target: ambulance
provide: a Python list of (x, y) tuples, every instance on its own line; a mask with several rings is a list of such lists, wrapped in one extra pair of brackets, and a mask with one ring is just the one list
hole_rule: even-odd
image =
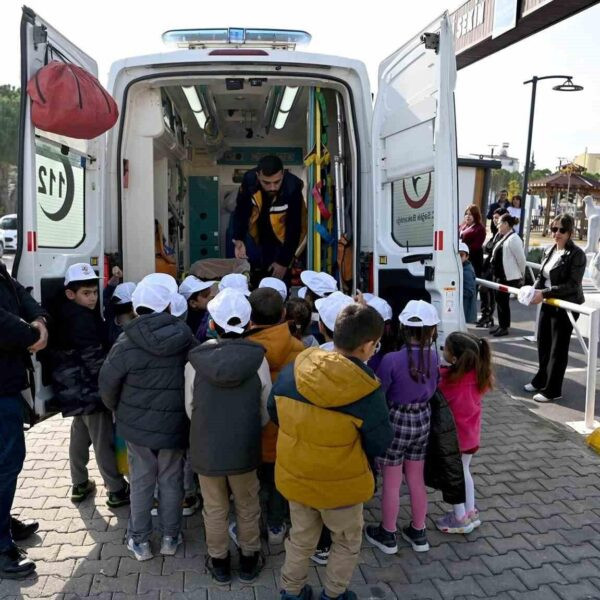
[[(62, 289), (64, 273), (71, 263), (91, 262), (103, 281), (112, 262), (121, 266), (126, 280), (137, 281), (156, 269), (157, 235), (181, 274), (198, 260), (230, 256), (229, 226), (241, 177), (265, 154), (278, 154), (287, 169), (303, 180), (306, 206), (306, 238), (298, 253), (299, 268), (331, 271), (347, 293), (371, 291), (389, 300), (396, 316), (410, 298), (432, 301), (441, 317), (438, 345), (450, 331), (464, 328), (462, 309), (462, 266), (457, 252), (459, 219), (454, 94), (456, 67), (452, 28), (447, 12), (379, 64), (377, 96), (373, 102), (367, 71), (362, 61), (301, 51), (311, 35), (300, 31), (232, 28), (173, 30), (162, 35), (175, 51), (120, 60), (111, 66), (107, 89), (119, 105), (119, 120), (109, 132), (89, 141), (67, 139), (34, 128), (25, 85), (51, 57), (72, 62), (97, 75), (97, 63), (29, 8), (24, 6), (21, 25), (21, 114), (18, 191), (18, 244), (13, 273), (43, 303)], [(47, 375), (36, 363), (35, 413), (44, 415), (51, 395)]]

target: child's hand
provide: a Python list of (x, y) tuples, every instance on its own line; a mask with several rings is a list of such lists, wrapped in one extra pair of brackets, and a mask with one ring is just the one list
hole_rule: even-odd
[(357, 289), (356, 296), (355, 294), (354, 300), (355, 302), (364, 306), (368, 306), (361, 291)]

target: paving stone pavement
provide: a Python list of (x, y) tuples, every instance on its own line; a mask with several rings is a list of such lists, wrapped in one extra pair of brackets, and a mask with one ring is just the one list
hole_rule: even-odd
[[(433, 521), (447, 509), (439, 494), (431, 494), (428, 528), (431, 552), (416, 554), (402, 541), (397, 555), (385, 556), (365, 542), (352, 584), (361, 599), (473, 600), (484, 597), (511, 600), (559, 600), (600, 599), (600, 457), (587, 448), (579, 436), (532, 414), (501, 390), (486, 395), (481, 448), (472, 463), (483, 526), (466, 536), (437, 533)], [(157, 557), (141, 564), (132, 558), (123, 544), (128, 508), (108, 510), (103, 486), (99, 484), (97, 495), (76, 506), (69, 501), (68, 443), (70, 419), (53, 418), (39, 424), (26, 434), (28, 453), (14, 504), (14, 514), (39, 519), (40, 531), (23, 545), (37, 564), (37, 576), (21, 581), (0, 580), (0, 599), (29, 598), (123, 600), (140, 596), (146, 600), (269, 600), (277, 597), (277, 578), (284, 556), (283, 546), (269, 548), (265, 540), (266, 568), (252, 587), (235, 583), (225, 589), (213, 586), (204, 566), (205, 545), (201, 514), (184, 519), (185, 543), (174, 557)], [(379, 500), (376, 496), (365, 508), (366, 523), (380, 521)], [(324, 568), (311, 566), (309, 582), (316, 593), (320, 589)], [(403, 488), (399, 524), (404, 524), (409, 517), (407, 493)], [(93, 460), (90, 471), (98, 484), (102, 481)]]

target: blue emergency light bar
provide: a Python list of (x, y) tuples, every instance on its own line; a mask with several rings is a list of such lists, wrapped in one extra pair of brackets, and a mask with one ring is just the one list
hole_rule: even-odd
[(162, 39), (165, 44), (174, 45), (180, 48), (198, 48), (233, 47), (248, 46), (258, 48), (286, 49), (293, 50), (296, 46), (309, 44), (313, 36), (306, 32), (298, 30), (266, 29), (223, 28), (217, 29), (192, 29), (168, 30), (162, 34)]

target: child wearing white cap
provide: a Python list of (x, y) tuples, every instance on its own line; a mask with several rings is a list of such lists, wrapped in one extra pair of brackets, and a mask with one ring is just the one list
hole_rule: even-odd
[(429, 436), (431, 412), (430, 400), (436, 390), (438, 379), (438, 357), (435, 345), (439, 317), (434, 306), (422, 300), (410, 300), (399, 316), (402, 337), (404, 344), (399, 351), (388, 353), (383, 357), (377, 372), (386, 395), (390, 419), (394, 432), (394, 438), (386, 453), (377, 461), (383, 475), (383, 484), (381, 505), (382, 519), (380, 525), (368, 525), (365, 531), (366, 539), (386, 554), (395, 554), (397, 550), (396, 524), (398, 516), (400, 487), (404, 475), (408, 487), (411, 504), (412, 522), (402, 530), (402, 537), (418, 552), (429, 551), (425, 525), (427, 510), (427, 493), (424, 481), (424, 464)]
[(183, 281), (179, 287), (179, 292), (187, 301), (187, 315), (186, 322), (198, 340), (203, 343), (207, 338), (207, 332), (209, 315), (207, 309), (207, 305), (211, 297), (212, 289), (216, 282), (214, 281), (204, 281), (192, 275), (188, 275)]
[(281, 296), (284, 303), (287, 299), (288, 295), (288, 289), (286, 284), (283, 280), (272, 277), (266, 277), (261, 280), (259, 284), (259, 288), (271, 288), (277, 291)]
[(323, 298), (331, 294), (337, 290), (337, 282), (330, 274), (309, 270), (301, 272), (300, 278), (304, 286), (298, 290), (298, 296), (307, 301), (312, 312), (312, 322), (309, 330), (310, 334), (314, 336), (320, 344), (326, 341), (319, 328), (319, 317), (316, 311), (315, 302), (318, 299)]
[(53, 365), (52, 376), (55, 391), (63, 416), (72, 416), (69, 450), (69, 459), (72, 483), (71, 501), (81, 502), (95, 490), (95, 482), (88, 477), (89, 446), (93, 445), (96, 461), (108, 492), (107, 504), (111, 507), (121, 506), (129, 503), (129, 486), (118, 471), (113, 445), (113, 426), (111, 416), (102, 403), (98, 388), (98, 374), (106, 355), (106, 328), (98, 309), (98, 276), (88, 263), (76, 263), (68, 268), (65, 277), (65, 301), (61, 303), (54, 317), (55, 333), (50, 354)]
[(219, 339), (206, 342), (189, 353), (185, 374), (186, 410), (191, 422), (189, 457), (194, 471), (198, 474), (204, 503), (203, 512), (206, 533), (207, 555), (206, 566), (217, 584), (228, 584), (231, 580), (231, 559), (229, 551), (228, 519), (230, 490), (233, 495), (236, 517), (237, 542), (240, 549), (239, 577), (242, 583), (250, 583), (257, 578), (264, 565), (264, 559), (261, 553), (259, 486), (257, 471), (261, 461), (261, 429), (269, 421), (265, 406), (272, 385), (264, 350), (261, 346), (242, 337), (250, 321), (251, 307), (246, 295), (234, 289), (226, 288), (207, 304)]
[(321, 349), (330, 351), (334, 349), (333, 338), (333, 334), (336, 320), (340, 312), (347, 306), (354, 303), (352, 298), (338, 291), (335, 291), (324, 298), (320, 298), (315, 301), (315, 306), (319, 319), (319, 330), (321, 334), (325, 339), (325, 343), (321, 344)]
[(189, 438), (189, 423), (185, 412), (184, 395), (184, 368), (189, 350), (197, 343), (187, 325), (170, 313), (170, 306), (177, 287), (168, 275), (154, 274), (161, 277), (146, 276), (138, 285), (132, 295), (132, 302), (138, 317), (125, 325), (123, 333), (111, 350), (100, 372), (99, 382), (103, 400), (106, 406), (115, 413), (117, 433), (126, 441), (131, 485), (131, 507), (126, 546), (139, 561), (153, 558), (150, 542), (153, 527), (151, 514), (155, 487), (158, 482), (159, 500), (159, 520), (162, 537), (160, 552), (164, 555), (173, 555), (183, 540), (181, 532), (182, 502), (184, 497), (183, 478), (183, 461)]
[(379, 349), (368, 362), (368, 366), (376, 372), (384, 355), (397, 349), (398, 328), (392, 319), (393, 313), (391, 306), (386, 300), (371, 293), (364, 293), (362, 296), (364, 302), (373, 308), (380, 314), (384, 321), (384, 332), (381, 340)]
[(118, 276), (113, 276), (109, 281), (103, 292), (104, 306), (104, 315), (108, 329), (108, 338), (109, 346), (112, 346), (122, 332), (122, 328), (124, 324), (132, 320), (136, 316), (133, 309), (132, 296), (136, 286), (135, 282), (128, 282), (118, 283)]

